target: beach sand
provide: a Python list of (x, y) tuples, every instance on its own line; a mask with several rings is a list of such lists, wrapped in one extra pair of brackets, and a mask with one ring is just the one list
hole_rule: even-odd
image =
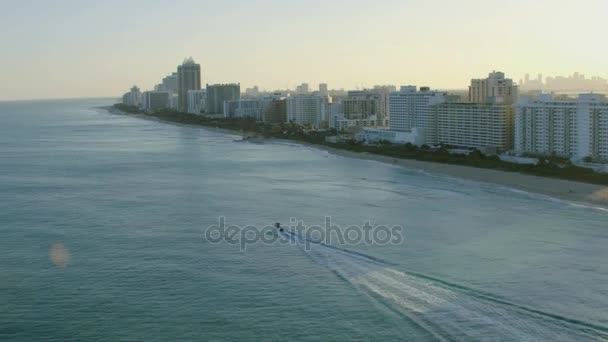
[(405, 159), (398, 159), (391, 157), (373, 154), (348, 151), (324, 146), (305, 144), (305, 145), (327, 151), (333, 154), (345, 157), (372, 160), (389, 164), (396, 165), (411, 169), (416, 169), (431, 173), (447, 175), (453, 177), (488, 183), (492, 183), (528, 192), (542, 194), (552, 197), (575, 202), (590, 203), (604, 207), (608, 207), (608, 187), (606, 186), (537, 176), (518, 173), (456, 165), (438, 163)]
[[(391, 157), (367, 153), (361, 153), (339, 149), (321, 145), (316, 145), (303, 142), (289, 140), (254, 138), (255, 142), (259, 143), (286, 142), (307, 146), (328, 152), (343, 157), (371, 160), (412, 169), (420, 170), (431, 173), (439, 174), (476, 181), (495, 184), (533, 193), (543, 194), (552, 197), (574, 202), (589, 203), (608, 208), (608, 186), (599, 185), (545, 177), (536, 176), (518, 173), (456, 165), (404, 159), (398, 159)], [(230, 134), (242, 134), (239, 132), (217, 128), (196, 125), (182, 124), (166, 121), (150, 116), (139, 114), (128, 114), (112, 107), (102, 107), (111, 113), (121, 115), (127, 115), (160, 122), (177, 125), (222, 132)]]

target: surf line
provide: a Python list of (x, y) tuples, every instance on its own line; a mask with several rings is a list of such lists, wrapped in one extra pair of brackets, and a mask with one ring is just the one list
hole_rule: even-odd
[[(597, 337), (608, 338), (608, 328), (603, 326), (543, 311), (509, 301), (498, 296), (417, 272), (405, 271), (398, 271), (387, 266), (397, 266), (387, 261), (363, 253), (331, 245), (288, 230), (284, 229), (280, 233), (283, 237), (294, 242), (306, 254), (319, 264), (323, 264), (339, 276), (349, 282), (354, 282), (352, 274), (363, 274), (367, 272), (385, 272), (400, 277), (413, 277), (410, 279), (418, 279), (416, 286), (425, 285), (420, 282), (428, 282), (430, 294), (435, 290), (444, 289), (451, 291), (454, 295), (458, 293), (470, 296), (470, 298), (482, 302), (498, 304), (502, 309), (519, 311), (533, 317), (545, 320), (555, 321), (575, 326), (587, 333)], [(327, 259), (331, 258), (332, 254), (315, 253), (311, 249), (307, 248), (306, 243), (320, 247), (347, 257), (352, 260), (342, 259), (341, 264), (329, 265)], [(378, 295), (378, 289), (364, 281), (361, 285), (365, 286)], [(339, 268), (349, 267), (360, 270), (353, 273)], [(424, 330), (428, 330), (428, 325), (421, 322), (416, 322), (420, 325), (426, 325)], [(404, 289), (409, 287), (407, 283), (402, 283)], [(398, 286), (393, 281), (389, 287)], [(411, 319), (415, 318), (419, 321), (418, 317), (411, 317), (407, 316)], [(403, 291), (404, 290), (395, 288), (395, 290)], [(358, 260), (359, 264), (354, 262)]]

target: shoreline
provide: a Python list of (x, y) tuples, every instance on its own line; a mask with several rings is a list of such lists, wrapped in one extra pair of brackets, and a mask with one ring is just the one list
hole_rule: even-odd
[(233, 135), (237, 135), (241, 136), (246, 135), (250, 137), (253, 140), (257, 139), (262, 140), (267, 140), (266, 138), (260, 137), (258, 133), (254, 132), (243, 132), (224, 128), (191, 124), (186, 123), (182, 123), (164, 120), (157, 117), (144, 114), (137, 114), (127, 113), (120, 110), (111, 106), (105, 106), (101, 107), (94, 107), (96, 108), (105, 110), (111, 114), (116, 115), (120, 115), (134, 117), (141, 119), (182, 127), (196, 128), (201, 129), (205, 129), (210, 131), (223, 133)]
[(381, 155), (355, 152), (319, 145), (296, 142), (297, 143), (343, 157), (375, 161), (387, 164), (394, 165), (409, 169), (421, 170), (425, 172), (468, 180), (498, 185), (522, 191), (544, 195), (558, 199), (574, 202), (597, 205), (608, 209), (608, 187), (600, 185), (524, 174), (497, 170), (458, 165), (438, 163), (408, 159), (399, 159)]
[[(421, 170), (425, 172), (480, 182), (494, 184), (522, 191), (539, 194), (567, 201), (597, 205), (608, 208), (608, 186), (573, 181), (497, 170), (458, 165), (389, 157), (377, 154), (355, 152), (322, 145), (318, 145), (300, 141), (284, 139), (255, 137), (252, 141), (259, 142), (287, 142), (302, 145), (343, 157), (374, 161), (406, 168)], [(227, 129), (188, 124), (181, 124), (160, 119), (143, 114), (134, 114), (126, 113), (112, 107), (98, 107), (106, 110), (111, 114), (131, 116), (148, 120), (185, 127), (189, 127), (237, 135), (247, 134), (247, 132), (240, 132)]]

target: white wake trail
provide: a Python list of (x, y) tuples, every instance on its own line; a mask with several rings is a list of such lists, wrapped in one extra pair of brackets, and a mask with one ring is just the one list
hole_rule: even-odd
[[(367, 293), (377, 301), (413, 321), (441, 341), (596, 341), (601, 340), (608, 341), (608, 329), (531, 309), (462, 287), (419, 275), (398, 271), (382, 261), (356, 252), (310, 241), (308, 249), (303, 243), (298, 244), (304, 253), (317, 263), (326, 267), (358, 289)], [(283, 237), (302, 242), (294, 233), (286, 232)]]

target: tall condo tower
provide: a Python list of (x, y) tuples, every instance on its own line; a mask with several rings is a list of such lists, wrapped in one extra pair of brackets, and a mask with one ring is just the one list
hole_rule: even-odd
[(188, 111), (188, 90), (200, 90), (201, 86), (200, 65), (195, 63), (191, 56), (190, 58), (185, 59), (182, 65), (178, 66), (177, 70), (178, 78), (178, 109), (183, 112)]

